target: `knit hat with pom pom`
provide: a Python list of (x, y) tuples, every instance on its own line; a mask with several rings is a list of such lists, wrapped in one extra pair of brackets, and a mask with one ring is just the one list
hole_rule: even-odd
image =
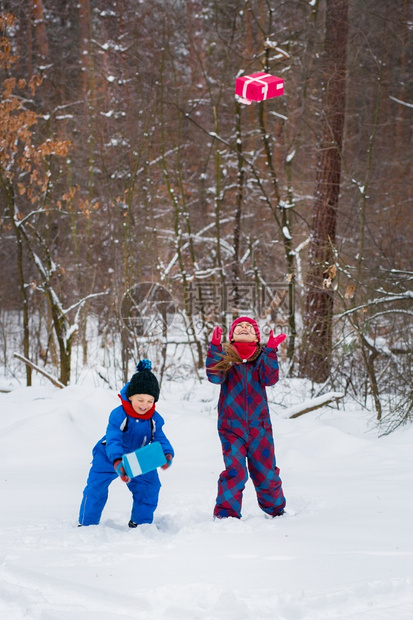
[(137, 372), (132, 377), (128, 385), (126, 392), (126, 396), (129, 398), (136, 394), (147, 394), (153, 396), (156, 402), (159, 398), (160, 389), (158, 381), (154, 374), (151, 371), (152, 365), (150, 361), (146, 359), (139, 362), (136, 368)]

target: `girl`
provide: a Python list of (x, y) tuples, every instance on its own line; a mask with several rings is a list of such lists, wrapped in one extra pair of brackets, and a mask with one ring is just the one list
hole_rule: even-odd
[(209, 347), (206, 362), (206, 370), (209, 381), (221, 385), (218, 407), (218, 431), (221, 442), (225, 467), (218, 480), (218, 493), (213, 517), (220, 518), (232, 517), (241, 518), (242, 494), (248, 477), (247, 466), (256, 490), (259, 507), (268, 515), (274, 517), (283, 514), (286, 502), (283, 493), (281, 480), (275, 458), (273, 436), (267, 401), (266, 386), (274, 385), (278, 380), (279, 370), (276, 351), (279, 344), (285, 340), (285, 334), (274, 337), (272, 330), (266, 347), (260, 346), (260, 332), (256, 321), (248, 317), (240, 317), (233, 322), (229, 332), (229, 344), (221, 344), (222, 328), (215, 327)]

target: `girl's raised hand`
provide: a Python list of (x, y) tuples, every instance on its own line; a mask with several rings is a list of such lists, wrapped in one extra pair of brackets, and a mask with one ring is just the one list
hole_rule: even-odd
[(275, 349), (287, 338), (286, 334), (282, 333), (276, 336), (273, 335), (273, 331), (271, 329), (269, 336), (268, 342), (267, 345), (269, 348), (273, 348)]
[(221, 344), (221, 340), (223, 332), (222, 328), (220, 326), (216, 326), (213, 331), (212, 337), (211, 340), (211, 344), (217, 346)]

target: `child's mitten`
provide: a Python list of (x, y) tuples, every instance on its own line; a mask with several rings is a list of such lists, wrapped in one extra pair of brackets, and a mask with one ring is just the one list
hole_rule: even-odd
[(221, 344), (221, 340), (223, 332), (222, 328), (220, 326), (216, 326), (214, 329), (211, 340), (211, 344), (215, 345), (217, 346)]
[(129, 483), (131, 479), (128, 477), (122, 463), (122, 459), (116, 459), (113, 464), (115, 469), (115, 470), (120, 477), (122, 481), (126, 482), (124, 483)]
[(166, 454), (165, 457), (167, 461), (164, 465), (161, 466), (161, 469), (165, 470), (171, 466), (173, 458), (171, 454)]
[(267, 347), (276, 349), (287, 337), (286, 334), (280, 334), (276, 336), (273, 335), (273, 331), (271, 329), (269, 336)]

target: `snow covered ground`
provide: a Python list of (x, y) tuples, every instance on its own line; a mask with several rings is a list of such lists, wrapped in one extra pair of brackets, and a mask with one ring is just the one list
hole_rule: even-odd
[(287, 500), (288, 515), (270, 521), (258, 508), (250, 480), (245, 491), (242, 520), (213, 521), (211, 517), (222, 459), (216, 428), (217, 386), (189, 381), (164, 385), (158, 409), (166, 420), (165, 431), (175, 447), (176, 457), (170, 470), (160, 472), (163, 484), (155, 525), (129, 530), (131, 493), (120, 480), (113, 482), (101, 525), (77, 528), (77, 514), (94, 444), (104, 433), (109, 412), (118, 402), (116, 392), (101, 388), (82, 386), (59, 389), (46, 385), (0, 394), (0, 469), (1, 499), (0, 522), (0, 618), (4, 620), (311, 620), (345, 618), (353, 620), (413, 620), (413, 428), (403, 428), (386, 437), (379, 438), (372, 416), (353, 407), (319, 409), (293, 420), (280, 405), (287, 382), (269, 390), (277, 454)]

